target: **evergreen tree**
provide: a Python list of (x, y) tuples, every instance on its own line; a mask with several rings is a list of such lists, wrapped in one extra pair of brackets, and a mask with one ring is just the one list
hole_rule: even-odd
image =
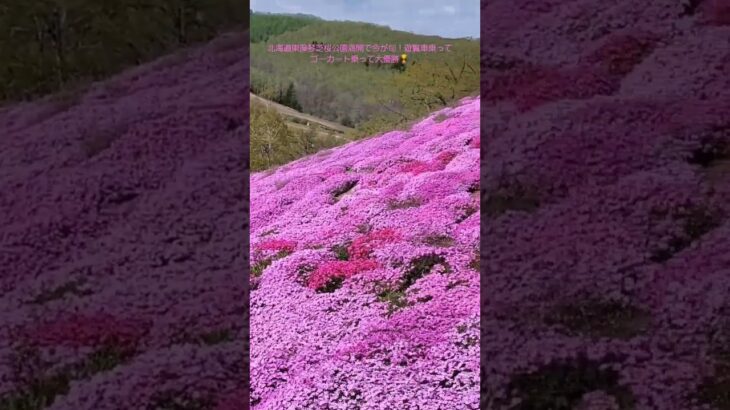
[(283, 104), (292, 108), (298, 111), (303, 110), (297, 99), (296, 94), (293, 83), (290, 82), (284, 97), (284, 101)]

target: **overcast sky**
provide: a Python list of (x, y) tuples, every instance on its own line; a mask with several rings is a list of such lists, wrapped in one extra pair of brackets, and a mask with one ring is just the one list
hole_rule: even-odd
[(326, 20), (346, 20), (367, 22), (388, 26), (393, 29), (428, 35), (436, 35), (449, 38), (470, 37), (478, 38), (480, 31), (480, 6), (478, 0), (290, 0), (251, 0), (251, 7), (254, 12), (287, 13), (299, 13), (315, 15)]

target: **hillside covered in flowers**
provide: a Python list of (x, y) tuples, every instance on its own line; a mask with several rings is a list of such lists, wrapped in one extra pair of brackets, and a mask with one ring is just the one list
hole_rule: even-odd
[(434, 113), (406, 131), (394, 131), (323, 152), (270, 171), (251, 175), (251, 405), (255, 410), (304, 409), (441, 409), (452, 408), (477, 409), (479, 405), (479, 156), (479, 98), (466, 98), (454, 107)]
[(482, 3), (482, 75), (482, 213), (482, 305), (481, 353), (484, 364), (481, 376), (482, 408), (493, 410), (730, 410), (730, 2), (723, 0), (684, 1), (492, 0)]
[(244, 114), (247, 91), (246, 35), (232, 34), (130, 70), (82, 90), (54, 95), (36, 102), (4, 106), (0, 110), (0, 410), (240, 409), (244, 407), (246, 311), (245, 289), (247, 201), (246, 192), (248, 157)]

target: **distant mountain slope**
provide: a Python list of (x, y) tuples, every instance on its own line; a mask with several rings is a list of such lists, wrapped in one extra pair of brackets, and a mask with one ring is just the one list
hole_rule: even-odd
[[(478, 91), (479, 40), (451, 39), (414, 34), (368, 23), (345, 21), (329, 21), (271, 15), (262, 15), (255, 13), (251, 18), (253, 36), (262, 37), (268, 32), (275, 33), (251, 45), (251, 72), (252, 92), (274, 101), (291, 83), (304, 113), (356, 128), (367, 125), (366, 134), (391, 129), (405, 116), (409, 120), (419, 118), (436, 107), (421, 107), (415, 83), (426, 89), (436, 85), (437, 80), (459, 72), (465, 60), (473, 69), (459, 78), (455, 97), (447, 96), (447, 104)], [(391, 69), (392, 64), (337, 62), (326, 62), (327, 53), (320, 54), (318, 63), (312, 63), (311, 52), (284, 53), (268, 51), (268, 46), (275, 44), (310, 44), (314, 42), (336, 45), (342, 44), (395, 45), (395, 51), (357, 52), (360, 57), (382, 55), (401, 55), (406, 44), (433, 44), (443, 47), (450, 45), (449, 51), (408, 53), (409, 64), (404, 72)], [(381, 129), (376, 129), (368, 122), (392, 115)], [(416, 80), (408, 72), (413, 67), (413, 75), (430, 63), (429, 70)], [(334, 58), (351, 57), (354, 53), (335, 54)], [(267, 26), (261, 29), (257, 36), (257, 27)]]
[(318, 17), (304, 14), (276, 14), (257, 12), (249, 14), (251, 39), (251, 43), (265, 42), (270, 38), (289, 31), (294, 31), (307, 25), (322, 20)]

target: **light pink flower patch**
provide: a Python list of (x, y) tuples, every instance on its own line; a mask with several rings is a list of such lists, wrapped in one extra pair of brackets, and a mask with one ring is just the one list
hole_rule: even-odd
[[(451, 408), (465, 397), (478, 396), (478, 347), (473, 344), (457, 345), (449, 335), (466, 319), (478, 323), (479, 277), (471, 267), (479, 241), (477, 216), (479, 204), (471, 197), (472, 186), (478, 183), (479, 154), (474, 141), (479, 139), (479, 98), (468, 98), (449, 111), (450, 116), (438, 124), (427, 119), (405, 132), (389, 133), (335, 148), (327, 155), (317, 155), (296, 162), (260, 178), (255, 173), (251, 187), (251, 224), (258, 227), (252, 239), (251, 252), (271, 252), (268, 258), (253, 259), (259, 275), (251, 297), (251, 405), (256, 410), (348, 408), (401, 408), (404, 396), (420, 409)], [(454, 376), (453, 368), (472, 369), (453, 381), (454, 388), (444, 389), (439, 383)], [(423, 368), (439, 368), (429, 381), (416, 382), (410, 374), (421, 374)], [(417, 397), (424, 388), (435, 389), (433, 401)], [(342, 352), (364, 352), (361, 358), (351, 362)], [(290, 181), (279, 190), (276, 183)], [(475, 409), (473, 399), (466, 408)]]

